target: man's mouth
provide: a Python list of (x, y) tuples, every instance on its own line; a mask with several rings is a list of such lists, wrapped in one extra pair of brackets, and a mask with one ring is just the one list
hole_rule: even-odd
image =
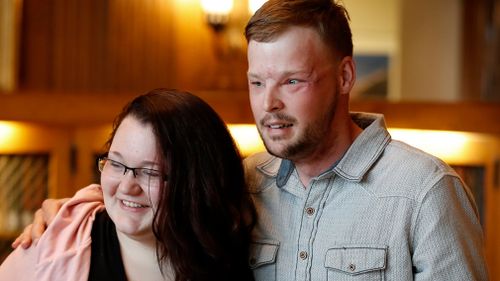
[(272, 124), (268, 125), (265, 125), (269, 128), (273, 129), (277, 129), (288, 128), (293, 126), (293, 124)]

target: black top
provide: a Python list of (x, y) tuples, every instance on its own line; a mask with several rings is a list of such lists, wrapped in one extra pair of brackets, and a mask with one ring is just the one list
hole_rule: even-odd
[(120, 250), (118, 238), (116, 232), (115, 225), (109, 217), (106, 211), (97, 214), (92, 228), (91, 235), (92, 240), (91, 247), (91, 259), (89, 276), (88, 281), (122, 281), (126, 280), (126, 277)]

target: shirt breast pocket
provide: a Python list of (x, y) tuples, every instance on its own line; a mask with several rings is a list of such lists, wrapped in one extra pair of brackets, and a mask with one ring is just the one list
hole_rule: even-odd
[(260, 240), (258, 241), (253, 241), (251, 244), (249, 263), (250, 268), (252, 269), (254, 274), (255, 280), (266, 280), (272, 281), (276, 280), (276, 259), (279, 247), (279, 242), (272, 240)]
[(387, 246), (367, 245), (349, 245), (351, 246), (346, 246), (331, 248), (327, 250), (325, 260), (325, 265), (327, 272), (328, 280), (345, 281), (354, 281), (358, 280), (369, 281), (376, 281), (385, 280), (384, 275), (387, 259)]

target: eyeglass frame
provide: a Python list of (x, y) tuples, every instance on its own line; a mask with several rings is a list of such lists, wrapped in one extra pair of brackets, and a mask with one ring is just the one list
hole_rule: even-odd
[(102, 174), (105, 166), (108, 161), (113, 164), (116, 164), (123, 168), (123, 172), (122, 176), (125, 176), (129, 170), (132, 171), (132, 174), (136, 180), (138, 175), (137, 171), (151, 171), (157, 173), (158, 173), (159, 177), (163, 177), (163, 182), (167, 182), (168, 180), (168, 176), (160, 171), (155, 169), (148, 168), (142, 167), (130, 167), (118, 161), (111, 159), (106, 156), (102, 156), (97, 158), (97, 164), (99, 172)]

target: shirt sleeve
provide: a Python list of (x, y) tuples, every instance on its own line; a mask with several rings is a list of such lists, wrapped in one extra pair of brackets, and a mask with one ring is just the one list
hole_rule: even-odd
[(471, 194), (458, 176), (450, 175), (444, 175), (423, 195), (417, 210), (412, 238), (413, 246), (413, 262), (414, 280), (418, 281), (429, 280), (488, 280), (484, 254), (483, 234), (475, 204)]

